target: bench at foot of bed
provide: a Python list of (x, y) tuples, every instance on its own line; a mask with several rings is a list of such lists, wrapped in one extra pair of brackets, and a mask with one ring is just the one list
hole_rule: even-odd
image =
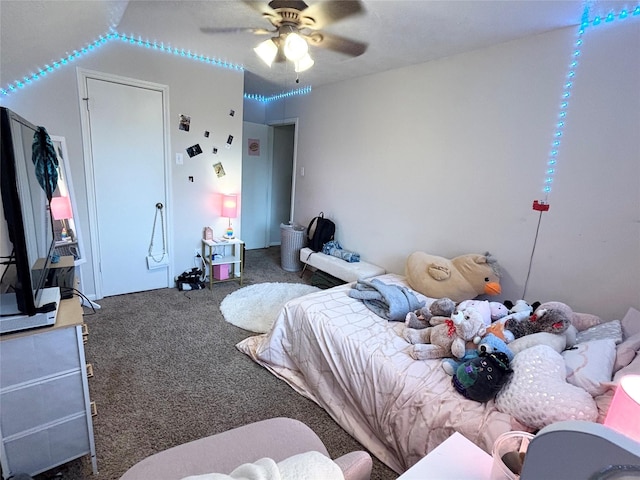
[(314, 252), (310, 248), (306, 247), (300, 250), (300, 261), (305, 265), (305, 269), (310, 266), (322, 271), (347, 282), (353, 282), (362, 279), (368, 278), (386, 273), (385, 269), (379, 266), (364, 261), (350, 263), (336, 257), (324, 254), (320, 252)]

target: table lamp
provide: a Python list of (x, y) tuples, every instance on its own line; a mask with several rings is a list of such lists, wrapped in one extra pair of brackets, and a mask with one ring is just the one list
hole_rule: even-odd
[(621, 378), (609, 407), (604, 421), (604, 425), (629, 437), (640, 443), (640, 375), (626, 375)]
[(234, 233), (231, 222), (231, 218), (237, 218), (237, 195), (222, 195), (222, 206), (221, 217), (228, 217), (229, 220), (228, 227), (224, 236), (225, 238), (230, 239), (234, 239)]
[(52, 198), (50, 204), (51, 212), (54, 220), (61, 221), (62, 227), (61, 236), (61, 240), (69, 240), (69, 236), (65, 220), (73, 218), (73, 214), (69, 196), (58, 196)]

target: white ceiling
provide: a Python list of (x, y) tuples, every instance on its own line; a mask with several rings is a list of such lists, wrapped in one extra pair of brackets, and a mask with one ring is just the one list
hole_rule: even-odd
[(252, 48), (267, 37), (244, 32), (205, 34), (200, 28), (249, 27), (270, 29), (271, 25), (254, 9), (242, 1), (150, 0), (0, 0), (0, 88), (32, 74), (49, 64), (93, 42), (113, 28), (120, 33), (142, 38), (244, 66), (246, 71), (245, 92), (269, 96), (306, 85), (316, 86), (428, 61), (560, 28), (579, 24), (586, 4), (590, 9), (590, 18), (638, 6), (638, 1), (520, 0), (362, 0), (364, 13), (333, 23), (324, 30), (329, 33), (368, 43), (367, 51), (356, 59), (318, 47), (311, 47), (311, 54), (316, 63), (311, 69), (300, 74), (300, 84), (295, 83), (296, 75), (290, 63), (274, 64), (271, 70), (256, 57)]

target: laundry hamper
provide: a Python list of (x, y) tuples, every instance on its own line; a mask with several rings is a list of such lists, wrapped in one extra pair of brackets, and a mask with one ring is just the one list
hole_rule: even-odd
[(281, 266), (285, 271), (296, 272), (302, 269), (302, 264), (299, 259), (300, 251), (304, 246), (306, 228), (300, 225), (282, 224), (280, 225), (281, 231)]

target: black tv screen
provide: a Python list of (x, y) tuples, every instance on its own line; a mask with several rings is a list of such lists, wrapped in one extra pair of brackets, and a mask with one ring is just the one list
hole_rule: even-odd
[[(8, 291), (3, 294), (3, 315), (19, 314), (34, 315), (42, 305), (40, 299), (55, 251), (53, 221), (49, 205), (50, 196), (46, 192), (43, 183), (49, 185), (57, 181), (46, 168), (36, 173), (33, 151), (34, 136), (40, 131), (35, 125), (3, 106), (0, 113), (0, 166), (2, 173), (0, 180), (1, 195), (3, 211), (6, 222), (6, 235), (12, 245), (13, 252), (4, 273), (3, 283), (9, 283)], [(5, 305), (14, 303), (7, 300), (7, 296), (15, 295), (16, 312), (8, 312)]]

